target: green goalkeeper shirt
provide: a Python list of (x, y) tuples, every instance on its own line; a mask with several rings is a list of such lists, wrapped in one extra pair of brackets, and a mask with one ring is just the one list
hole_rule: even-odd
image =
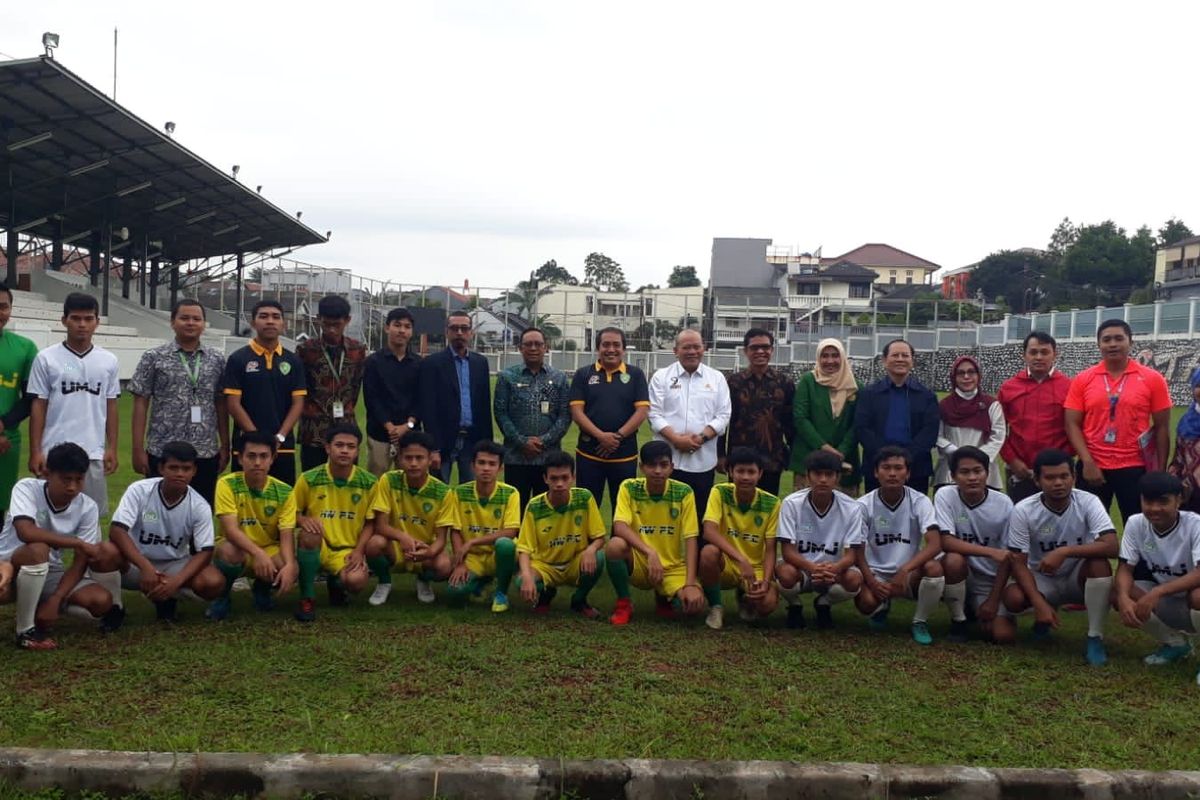
[(12, 442), (20, 441), (19, 425), (29, 414), (29, 402), (24, 393), (32, 365), (38, 349), (32, 340), (4, 329), (0, 334), (0, 421), (4, 426), (4, 432)]

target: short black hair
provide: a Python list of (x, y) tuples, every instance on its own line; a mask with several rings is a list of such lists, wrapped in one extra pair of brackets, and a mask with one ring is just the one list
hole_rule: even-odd
[(362, 440), (362, 434), (356, 424), (348, 422), (343, 422), (334, 424), (327, 429), (324, 436), (324, 441), (328, 444), (332, 443), (334, 439), (337, 435), (352, 435), (360, 444)]
[(540, 335), (545, 343), (546, 337), (545, 333), (542, 329), (535, 326), (531, 326), (522, 330), (519, 337), (519, 342), (523, 343), (526, 335), (532, 333), (536, 333)]
[(1028, 349), (1030, 340), (1035, 340), (1042, 344), (1047, 344), (1057, 351), (1057, 341), (1051, 334), (1043, 331), (1032, 331), (1023, 339), (1022, 352)]
[(245, 432), (241, 434), (241, 449), (244, 450), (247, 444), (255, 444), (269, 447), (273, 454), (276, 452), (279, 444), (277, 438), (272, 434), (265, 431), (257, 430)]
[(455, 317), (465, 318), (469, 320), (471, 319), (470, 313), (464, 309), (456, 309), (451, 311), (447, 315), (447, 324), (449, 323), (449, 319)]
[(731, 449), (726, 458), (726, 474), (731, 475), (734, 467), (745, 464), (752, 464), (763, 470), (765, 466), (765, 462), (761, 453), (756, 449), (743, 446), (739, 446)]
[(194, 306), (200, 308), (202, 316), (206, 321), (206, 311), (204, 306), (199, 300), (192, 298), (181, 298), (174, 303), (170, 311), (170, 319), (174, 321), (182, 307), (189, 307)]
[(401, 451), (412, 445), (421, 447), (432, 453), (438, 449), (434, 438), (428, 433), (424, 431), (411, 430), (401, 436), (397, 443), (397, 451)]
[(1048, 448), (1040, 451), (1035, 457), (1033, 465), (1033, 471), (1035, 476), (1040, 476), (1043, 468), (1059, 466), (1065, 464), (1073, 469), (1073, 458), (1066, 452), (1057, 448)]
[(324, 317), (334, 319), (346, 319), (350, 317), (351, 311), (350, 303), (343, 297), (339, 295), (326, 295), (319, 300), (317, 311), (319, 317)]
[(550, 469), (566, 467), (570, 469), (571, 473), (575, 474), (575, 459), (571, 454), (561, 450), (556, 450), (549, 453), (545, 456), (543, 467), (543, 475), (547, 474)]
[(817, 450), (810, 453), (805, 459), (804, 465), (806, 474), (814, 472), (828, 472), (841, 473), (842, 458), (826, 450)]
[(758, 337), (764, 337), (768, 338), (772, 348), (775, 343), (775, 337), (771, 332), (763, 328), (753, 327), (746, 331), (743, 338), (743, 347), (748, 347), (751, 339)]
[(1179, 478), (1166, 472), (1155, 471), (1148, 472), (1139, 479), (1138, 487), (1141, 498), (1151, 500), (1160, 500), (1172, 495), (1181, 496), (1183, 492), (1183, 484)]
[(72, 311), (90, 311), (99, 316), (99, 304), (95, 297), (82, 292), (71, 292), (66, 297), (63, 304), (63, 318), (67, 317)]
[(257, 315), (260, 309), (265, 308), (273, 308), (279, 311), (281, 316), (285, 313), (282, 304), (277, 300), (263, 299), (254, 304), (251, 311), (251, 319), (254, 319)]
[(667, 442), (660, 440), (652, 440), (647, 442), (641, 447), (639, 455), (640, 463), (645, 464), (650, 464), (658, 462), (664, 458), (672, 459), (672, 451), (671, 447)]
[(397, 307), (389, 311), (385, 320), (385, 325), (389, 325), (393, 322), (401, 320), (407, 320), (415, 326), (415, 320), (413, 315), (406, 307)]
[(504, 450), (503, 446), (491, 439), (484, 439), (477, 442), (473, 448), (472, 453), (472, 462), (476, 459), (479, 454), (488, 454), (496, 456), (503, 462)]
[(896, 338), (886, 343), (882, 351), (882, 355), (885, 359), (888, 355), (891, 347), (896, 344), (905, 344), (909, 349), (911, 355), (915, 356), (915, 351), (910, 342), (902, 338)]
[(874, 468), (877, 468), (883, 461), (895, 458), (903, 458), (906, 468), (911, 470), (913, 461), (912, 456), (908, 449), (897, 445), (885, 445), (876, 452), (874, 460)]
[(13, 300), (12, 290), (10, 289), (5, 281), (0, 281), (0, 293), (4, 293), (8, 294), (10, 303), (11, 304)]
[(163, 445), (160, 463), (165, 463), (166, 460), (171, 459), (182, 462), (191, 463), (196, 463), (199, 457), (196, 448), (191, 444), (185, 441), (173, 441)]
[(86, 474), (90, 466), (90, 460), (86, 451), (77, 444), (70, 442), (63, 442), (52, 447), (47, 454), (46, 462), (47, 470), (55, 473)]
[(949, 459), (950, 469), (952, 474), (957, 472), (960, 462), (967, 459), (980, 463), (986, 472), (990, 466), (990, 458), (985, 452), (978, 448), (973, 446), (961, 446), (949, 455)]
[(1132, 340), (1133, 334), (1131, 327), (1127, 322), (1121, 319), (1112, 318), (1102, 322), (1097, 329), (1097, 340), (1099, 340), (1102, 333), (1107, 328), (1118, 327), (1122, 329), (1128, 338)]
[(626, 347), (626, 339), (624, 331), (619, 328), (612, 326), (601, 328), (595, 335), (594, 348), (598, 350), (603, 336), (606, 334), (616, 334), (620, 339), (622, 348)]

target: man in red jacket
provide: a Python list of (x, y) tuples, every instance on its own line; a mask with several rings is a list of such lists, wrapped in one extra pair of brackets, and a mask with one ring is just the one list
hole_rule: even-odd
[(1042, 331), (1033, 331), (1024, 339), (1023, 354), (1026, 367), (1003, 383), (997, 396), (1008, 424), (1008, 435), (999, 453), (1007, 466), (1007, 491), (1014, 504), (1038, 492), (1032, 469), (1037, 453), (1051, 448), (1073, 453), (1066, 434), (1064, 419), (1064, 404), (1071, 381), (1069, 377), (1056, 370), (1057, 344), (1053, 336)]

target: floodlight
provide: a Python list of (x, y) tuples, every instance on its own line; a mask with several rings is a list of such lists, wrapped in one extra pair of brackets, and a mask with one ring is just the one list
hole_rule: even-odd
[(257, 185), (256, 188), (256, 193), (261, 193), (262, 187), (263, 189), (262, 185)]
[(154, 207), (154, 211), (159, 212), (175, 207), (186, 202), (186, 197), (181, 197), (165, 202)]
[(297, 220), (301, 219), (303, 213), (302, 211), (298, 211), (297, 210), (296, 215)]
[(52, 138), (54, 133), (47, 131), (28, 138), (23, 140), (18, 141), (8, 145), (6, 149), (10, 152), (14, 152), (24, 148), (38, 144)]
[(218, 230), (214, 231), (212, 235), (215, 236), (221, 236), (229, 233), (237, 229), (241, 226), (238, 224), (234, 224)]
[(176, 128), (176, 124), (172, 121), (167, 121), (164, 126), (165, 131), (168, 136), (172, 136)]
[(135, 185), (116, 191), (116, 197), (124, 197), (151, 187), (154, 184), (150, 181), (146, 181)]
[(218, 212), (214, 210), (213, 211), (209, 211), (185, 220), (185, 224), (190, 225), (197, 223), (215, 216)]
[(109, 165), (109, 159), (103, 159), (77, 168), (72, 170), (67, 173), (69, 177), (77, 177), (95, 170)]
[(52, 51), (59, 46), (60, 38), (58, 34), (50, 32), (44, 32), (42, 38), (42, 44), (44, 48), (46, 56), (52, 58)]
[(232, 175), (234, 179), (237, 179), (238, 175), (240, 171), (240, 165), (235, 164), (232, 168)]
[(261, 239), (261, 236), (254, 236), (243, 240), (236, 243), (236, 246), (242, 247), (258, 240)]

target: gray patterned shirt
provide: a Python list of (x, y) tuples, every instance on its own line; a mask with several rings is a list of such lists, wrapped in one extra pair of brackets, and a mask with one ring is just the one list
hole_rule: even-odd
[[(202, 344), (195, 353), (188, 355), (175, 340), (143, 352), (130, 384), (132, 394), (151, 399), (146, 449), (152, 456), (161, 456), (163, 445), (173, 441), (186, 441), (193, 445), (202, 459), (218, 455), (218, 433), (216, 402), (222, 399), (222, 378), (225, 366), (225, 355)], [(200, 423), (192, 423), (192, 405), (200, 408)], [(196, 377), (194, 385), (191, 373)]]

